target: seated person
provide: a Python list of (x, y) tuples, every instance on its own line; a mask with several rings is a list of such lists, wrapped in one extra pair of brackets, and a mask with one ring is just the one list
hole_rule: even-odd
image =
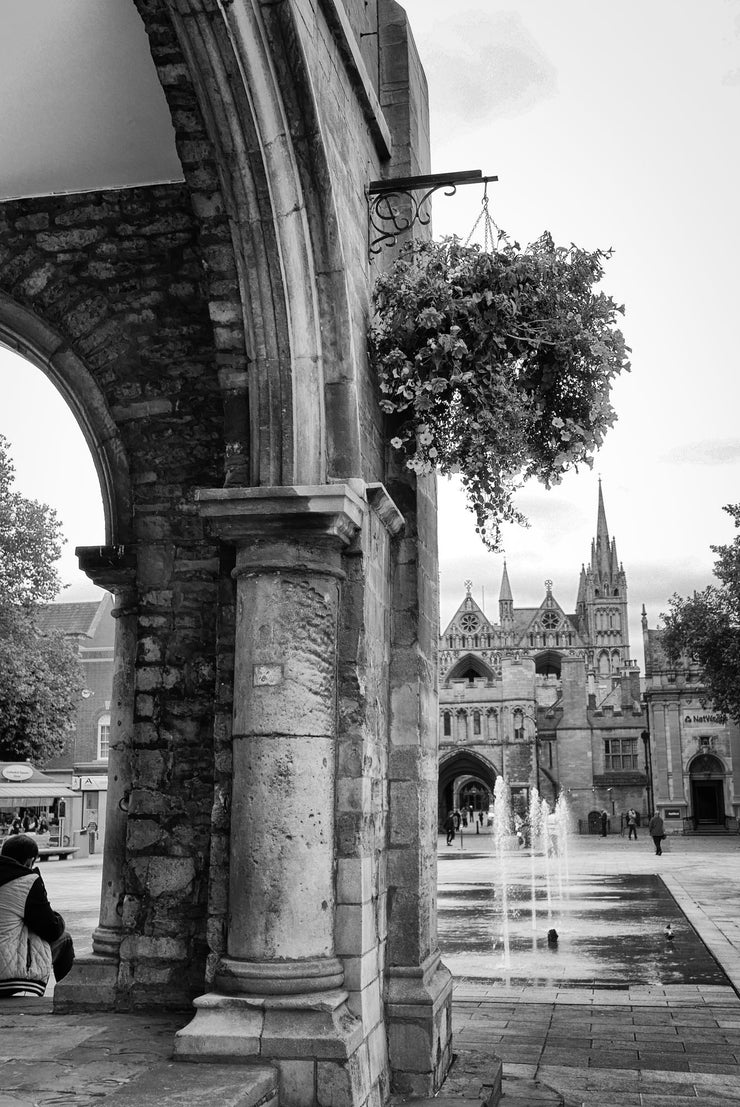
[(43, 880), (38, 870), (33, 867), (38, 855), (38, 843), (29, 836), (18, 834), (5, 839), (0, 850), (0, 997), (26, 992), (43, 996), (52, 968), (57, 982), (71, 970), (74, 959), (73, 941), (65, 929), (64, 918), (50, 907)]

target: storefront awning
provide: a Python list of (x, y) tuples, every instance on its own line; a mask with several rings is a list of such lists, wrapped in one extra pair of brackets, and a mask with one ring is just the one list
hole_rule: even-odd
[(57, 798), (72, 798), (77, 794), (64, 785), (53, 781), (37, 783), (36, 782), (0, 782), (0, 808), (27, 805), (30, 799), (50, 803)]

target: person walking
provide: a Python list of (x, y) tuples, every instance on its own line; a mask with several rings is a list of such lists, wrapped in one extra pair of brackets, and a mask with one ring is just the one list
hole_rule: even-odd
[(658, 856), (662, 855), (662, 841), (665, 837), (664, 830), (664, 824), (660, 815), (656, 812), (651, 818), (648, 825), (648, 831), (654, 842), (655, 846), (655, 852)]
[(634, 834), (634, 839), (637, 840), (637, 813), (634, 808), (630, 808), (627, 813), (628, 836), (628, 840), (632, 839)]
[(605, 808), (601, 813), (601, 836), (606, 838), (608, 834), (608, 814)]
[(42, 877), (34, 865), (39, 853), (37, 842), (28, 835), (18, 834), (5, 839), (0, 850), (0, 997), (28, 992), (43, 997), (52, 970), (56, 981), (61, 980), (70, 970), (74, 961), (73, 938), (66, 932), (64, 918), (51, 908)]
[(455, 837), (455, 832), (456, 828), (454, 815), (451, 811), (446, 818), (443, 825), (446, 832), (446, 844), (450, 847)]

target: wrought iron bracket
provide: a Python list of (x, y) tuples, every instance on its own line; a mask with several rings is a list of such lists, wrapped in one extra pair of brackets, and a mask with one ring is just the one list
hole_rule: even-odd
[[(427, 226), (431, 219), (431, 210), (423, 210), (426, 202), (437, 190), (445, 190), (446, 196), (454, 196), (458, 186), (477, 183), (484, 184), (497, 181), (498, 176), (483, 176), (481, 169), (440, 174), (434, 174), (370, 181), (366, 191), (368, 206), (368, 247), (370, 259), (379, 253), (383, 246), (394, 246), (399, 235), (416, 225)], [(405, 197), (409, 203), (409, 214), (402, 214), (394, 205), (394, 199)]]

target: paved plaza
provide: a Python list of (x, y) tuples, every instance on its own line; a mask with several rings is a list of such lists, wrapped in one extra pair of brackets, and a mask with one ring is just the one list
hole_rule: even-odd
[[(594, 973), (594, 942), (580, 931), (575, 949), (582, 943), (589, 952), (580, 959), (569, 955), (571, 921), (559, 918), (556, 902), (553, 920), (541, 920), (537, 947), (541, 958), (533, 981), (516, 976), (516, 955), (512, 956), (509, 975), (503, 966), (495, 912), (491, 914), (491, 952), (487, 958), (480, 949), (480, 921), (461, 926), (456, 911), (451, 932), (447, 924), (448, 889), (453, 888), (458, 902), (465, 902), (465, 886), (478, 889), (495, 881), (496, 861), (490, 834), (464, 836), (463, 850), (440, 843), (440, 933), (444, 959), (455, 976), (455, 1047), (458, 1057), (445, 1091), (449, 1093), (474, 1077), (485, 1051), (494, 1051), (504, 1060), (504, 1103), (564, 1104), (568, 1107), (666, 1107), (684, 1103), (715, 1107), (740, 1101), (740, 838), (672, 838), (663, 857), (655, 857), (651, 841), (644, 836), (634, 843), (618, 836), (578, 838), (569, 853), (569, 880), (575, 885), (602, 880), (620, 886), (633, 876), (642, 887), (645, 878), (658, 873), (671, 896), (674, 942), (666, 942), (664, 916), (646, 912), (642, 926), (632, 918), (635, 940), (654, 951), (636, 965), (622, 945), (619, 899), (614, 896), (614, 941), (608, 940), (608, 914), (594, 925), (586, 916), (585, 927), (607, 931), (601, 942), (608, 987)], [(660, 976), (673, 976), (683, 945), (698, 936), (708, 951), (701, 965), (692, 958), (682, 983), (661, 983)], [(509, 878), (525, 881), (530, 860), (523, 854), (516, 858)], [(545, 934), (550, 924), (559, 930), (558, 950), (547, 949)], [(694, 973), (711, 976), (715, 983), (696, 983), (688, 978)], [(591, 978), (588, 985), (569, 974), (569, 962), (577, 974)], [(624, 979), (615, 978), (614, 965), (622, 959)], [(561, 973), (558, 958), (567, 964)]]
[[(456, 1060), (435, 1107), (459, 1107), (461, 1099), (477, 1101), (494, 1053), (504, 1060), (504, 1104), (577, 1107), (665, 1107), (685, 1104), (718, 1107), (740, 1102), (740, 838), (674, 838), (660, 859), (645, 836), (635, 843), (619, 837), (577, 839), (569, 854), (568, 877), (572, 889), (599, 888), (607, 910), (576, 900), (577, 918), (560, 912), (554, 873), (551, 919), (541, 894), (537, 936), (530, 939), (536, 956), (504, 966), (497, 927), (496, 863), (489, 831), (448, 848), (440, 838), (440, 937), (444, 959), (456, 977), (454, 1015)], [(234, 1066), (188, 1066), (171, 1061), (172, 1035), (183, 1018), (112, 1015), (53, 1016), (50, 998), (5, 1000), (0, 1007), (0, 1107), (89, 1107), (110, 1100), (110, 1107), (142, 1107), (165, 1103), (190, 1104), (219, 1100), (223, 1107), (247, 1107)], [(64, 913), (82, 951), (96, 923), (101, 871), (100, 857), (83, 861), (47, 863), (42, 869), (53, 904)], [(651, 888), (657, 872), (670, 895), (646, 901), (645, 913), (624, 910), (624, 888)], [(530, 856), (522, 852), (509, 858), (511, 885), (526, 883)], [(663, 926), (669, 914), (676, 932), (675, 945), (667, 950)], [(551, 926), (559, 930), (558, 948), (548, 949), (545, 936)], [(522, 964), (535, 967), (530, 979), (516, 975)], [(674, 976), (680, 966), (683, 982), (660, 982), (660, 976)], [(638, 943), (640, 956), (630, 957), (624, 947)], [(688, 979), (692, 973), (713, 980), (706, 984)], [(488, 887), (489, 912), (480, 908)]]

